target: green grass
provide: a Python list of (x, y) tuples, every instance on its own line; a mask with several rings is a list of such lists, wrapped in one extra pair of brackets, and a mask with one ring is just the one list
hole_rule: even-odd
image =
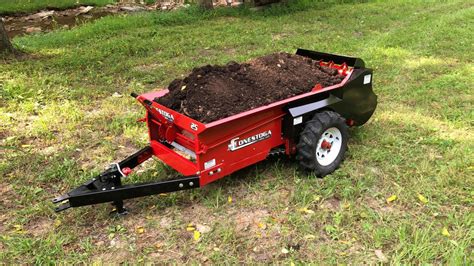
[[(204, 13), (194, 8), (168, 13), (146, 13), (103, 18), (77, 28), (13, 39), (15, 46), (30, 54), (26, 58), (5, 60), (0, 66), (0, 135), (2, 139), (0, 157), (0, 261), (10, 263), (150, 262), (201, 263), (268, 263), (277, 261), (283, 264), (313, 262), (324, 264), (374, 264), (379, 262), (374, 250), (381, 250), (391, 264), (472, 264), (474, 259), (474, 166), (472, 88), (474, 84), (472, 34), (468, 25), (474, 18), (474, 4), (464, 1), (368, 1), (361, 3), (346, 1), (298, 1), (288, 8), (276, 6), (261, 12), (252, 12), (247, 9), (221, 9)], [(86, 207), (55, 215), (50, 199), (83, 182), (104, 168), (147, 143), (146, 126), (134, 121), (143, 115), (143, 108), (127, 95), (132, 91), (143, 92), (156, 89), (196, 67), (205, 64), (223, 64), (231, 60), (243, 61), (275, 51), (294, 52), (297, 47), (360, 57), (374, 70), (374, 88), (379, 97), (378, 109), (367, 125), (352, 130), (347, 159), (339, 170), (321, 180), (300, 172), (293, 162), (282, 159), (264, 162), (201, 189), (127, 201), (132, 214), (122, 219), (109, 219), (110, 206)], [(133, 182), (162, 178), (173, 171), (152, 160), (143, 173), (130, 177)], [(211, 230), (196, 243), (186, 228), (189, 223), (208, 226)], [(396, 194), (397, 200), (387, 204), (386, 198)], [(419, 195), (426, 196), (428, 203), (420, 202)], [(137, 227), (144, 227), (144, 234), (137, 233)], [(111, 97), (116, 92), (125, 97)]]
[(57, 9), (64, 9), (73, 7), (81, 5), (86, 5), (103, 6), (108, 4), (112, 4), (116, 2), (116, 0), (40, 0), (42, 1), (34, 0), (2, 0), (0, 3), (0, 15), (4, 15), (20, 13), (26, 13), (35, 11), (43, 9), (48, 9), (52, 8)]

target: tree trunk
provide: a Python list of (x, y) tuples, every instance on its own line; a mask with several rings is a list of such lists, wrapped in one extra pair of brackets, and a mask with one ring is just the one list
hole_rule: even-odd
[(5, 53), (15, 53), (15, 51), (10, 41), (5, 28), (3, 22), (2, 18), (0, 16), (0, 54)]
[(203, 8), (208, 9), (212, 9), (213, 7), (213, 1), (211, 0), (198, 0), (199, 6), (201, 6)]

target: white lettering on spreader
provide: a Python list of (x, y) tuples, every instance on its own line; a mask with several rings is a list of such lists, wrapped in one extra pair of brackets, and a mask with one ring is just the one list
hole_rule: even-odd
[(270, 138), (272, 134), (271, 130), (268, 130), (249, 137), (247, 138), (241, 139), (238, 137), (231, 140), (229, 145), (228, 146), (228, 147), (230, 151), (234, 151), (245, 147), (253, 144), (262, 140)]
[(165, 111), (158, 108), (155, 108), (156, 110), (168, 120), (171, 122), (175, 121), (174, 120), (174, 116), (168, 112)]

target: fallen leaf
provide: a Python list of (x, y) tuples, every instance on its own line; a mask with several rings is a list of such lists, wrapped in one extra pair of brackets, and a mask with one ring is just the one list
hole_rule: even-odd
[(15, 230), (15, 232), (22, 232), (23, 230), (23, 229), (22, 225), (20, 225), (16, 224), (18, 225), (13, 225), (13, 226)]
[(289, 252), (289, 250), (285, 248), (282, 248), (281, 251), (283, 254), (288, 254)]
[(56, 228), (60, 226), (62, 222), (60, 221), (62, 220), (56, 219), (54, 223), (54, 225)]
[(265, 223), (259, 222), (257, 225), (259, 228), (264, 230), (268, 227), (267, 226)]
[(445, 226), (442, 230), (442, 232), (441, 232), (443, 236), (449, 237), (450, 235), (450, 234), (447, 228)]
[(228, 196), (228, 203), (232, 203), (233, 200), (231, 196)]
[(384, 263), (388, 262), (388, 261), (387, 257), (383, 254), (382, 250), (375, 250), (375, 254), (380, 261)]
[(309, 235), (304, 236), (305, 239), (310, 240), (317, 238), (313, 235), (309, 234)]
[(136, 227), (136, 230), (135, 230), (137, 234), (142, 234), (146, 231), (145, 230), (142, 226), (140, 226)]
[(195, 230), (193, 234), (193, 237), (195, 241), (199, 241), (199, 240), (201, 237), (201, 233), (199, 231)]
[(186, 230), (190, 232), (193, 231), (197, 230), (196, 229), (196, 228), (191, 222), (189, 225), (188, 223)]
[(385, 200), (387, 201), (385, 202), (390, 203), (394, 201), (397, 200), (397, 196), (396, 195), (392, 195)]
[(427, 204), (429, 202), (427, 198), (424, 196), (420, 194), (418, 194), (418, 198), (422, 203)]
[(214, 247), (213, 250), (217, 252), (220, 251), (220, 248), (216, 247)]
[(300, 208), (299, 211), (302, 212), (306, 213), (307, 214), (314, 214), (314, 211), (309, 209), (305, 207), (306, 208)]

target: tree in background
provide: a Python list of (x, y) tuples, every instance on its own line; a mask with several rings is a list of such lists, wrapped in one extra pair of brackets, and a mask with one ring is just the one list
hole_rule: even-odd
[(0, 54), (7, 53), (15, 53), (15, 50), (12, 45), (10, 41), (3, 23), (3, 20), (0, 16)]
[(213, 0), (198, 0), (199, 5), (203, 8), (208, 9), (212, 9), (213, 7)]
[[(234, 2), (246, 2), (253, 6), (262, 6), (274, 3), (281, 2), (285, 2), (281, 0), (239, 0), (241, 1), (235, 0), (214, 0), (214, 2), (217, 2), (221, 4), (227, 4), (227, 6), (231, 6), (233, 1)], [(198, 4), (203, 8), (208, 9), (212, 9), (213, 7), (213, 0), (197, 0)]]

